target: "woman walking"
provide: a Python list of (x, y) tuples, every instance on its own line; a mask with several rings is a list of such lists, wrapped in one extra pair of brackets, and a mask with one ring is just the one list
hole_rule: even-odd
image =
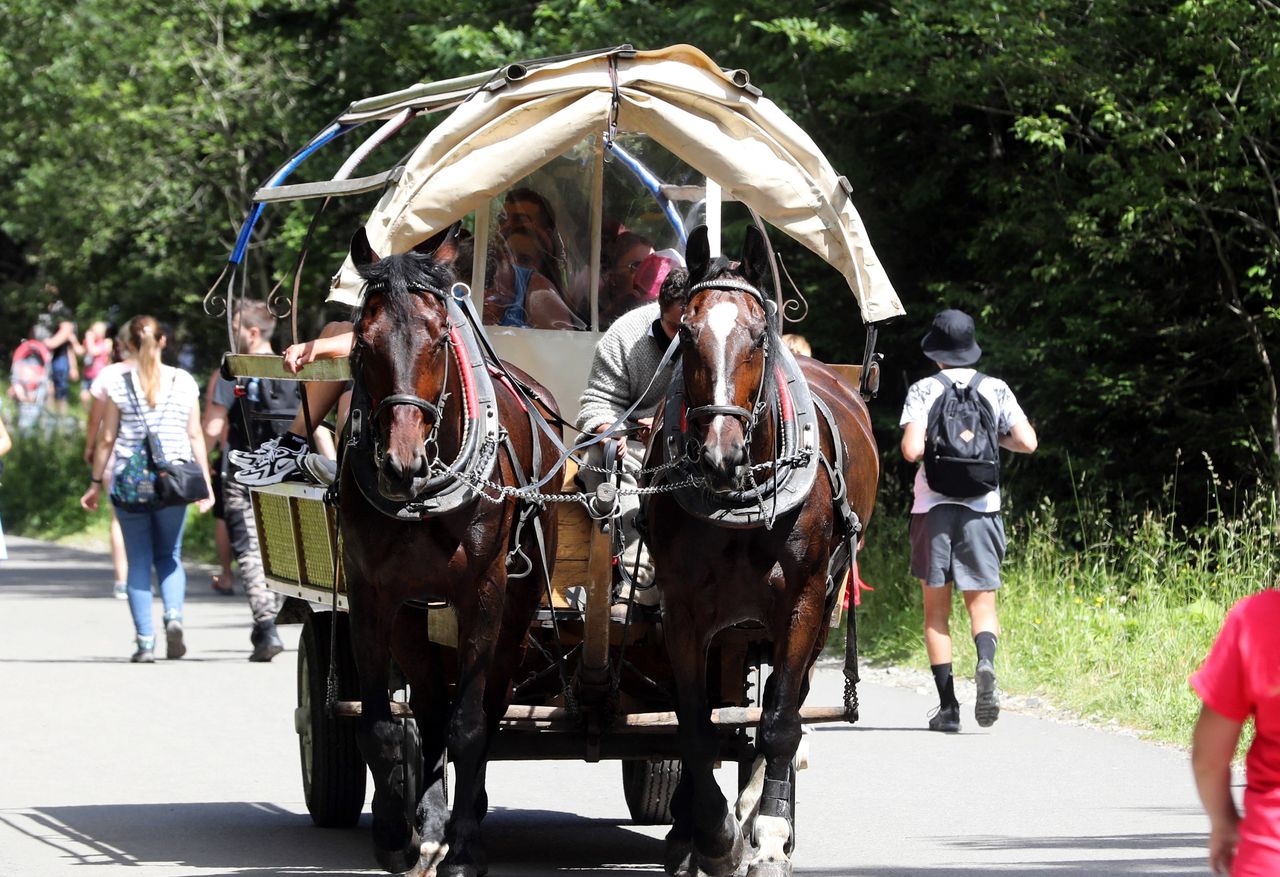
[[(189, 372), (162, 364), (160, 355), (166, 340), (159, 323), (151, 316), (139, 316), (131, 322), (125, 339), (136, 363), (134, 370), (122, 373), (109, 385), (107, 404), (98, 439), (90, 485), (80, 503), (90, 511), (98, 509), (103, 480), (108, 468), (118, 482), (126, 469), (144, 465), (149, 432), (156, 438), (167, 462), (198, 460), (208, 484), (209, 474), (200, 417), (198, 387)], [(131, 660), (137, 663), (154, 663), (155, 634), (152, 613), (151, 572), (154, 567), (160, 583), (166, 641), (166, 658), (179, 659), (186, 653), (182, 620), (187, 578), (180, 559), (186, 505), (172, 505), (133, 510), (121, 506), (112, 493), (124, 539), (128, 567), (127, 592), (138, 644)], [(213, 505), (211, 488), (206, 498), (196, 503), (202, 513)]]

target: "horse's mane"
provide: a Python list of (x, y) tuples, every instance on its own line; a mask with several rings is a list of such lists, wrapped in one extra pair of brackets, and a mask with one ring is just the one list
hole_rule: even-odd
[(359, 275), (366, 283), (366, 296), (375, 292), (381, 292), (391, 317), (398, 322), (406, 320), (411, 316), (408, 306), (411, 296), (426, 292), (442, 300), (456, 279), (451, 263), (435, 262), (429, 255), (411, 251), (407, 253), (392, 255), (357, 268)]

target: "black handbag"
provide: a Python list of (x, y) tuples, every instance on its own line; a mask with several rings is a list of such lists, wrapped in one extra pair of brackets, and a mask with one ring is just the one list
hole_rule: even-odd
[(147, 444), (155, 474), (155, 507), (186, 505), (209, 497), (208, 485), (202, 468), (196, 460), (173, 463), (166, 460), (159, 438), (152, 433), (141, 411), (132, 381), (132, 374), (126, 374), (125, 379), (127, 392), (145, 430)]

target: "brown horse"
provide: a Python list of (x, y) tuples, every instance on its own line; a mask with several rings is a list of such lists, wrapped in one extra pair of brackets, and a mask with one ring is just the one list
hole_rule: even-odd
[[(487, 809), (485, 767), (488, 745), (511, 699), (512, 680), (556, 550), (555, 520), (547, 509), (523, 506), (509, 497), (498, 503), (477, 497), (459, 473), (513, 488), (546, 475), (557, 456), (550, 438), (533, 427), (525, 404), (506, 381), (490, 381), (461, 308), (449, 301), (455, 248), (452, 228), (407, 253), (378, 259), (362, 230), (352, 242), (352, 256), (367, 286), (354, 326), (352, 431), (344, 452), (339, 513), (354, 655), (360, 682), (359, 746), (374, 778), (373, 836), (379, 863), (389, 871), (474, 877), (487, 871), (478, 826)], [(443, 665), (455, 663), (429, 642), (420, 601), (448, 601), (457, 618), (456, 676), (446, 679)], [(393, 717), (389, 698), (393, 658), (408, 682), (416, 726)], [(446, 751), (457, 775), (452, 811), (447, 806), (445, 784)], [(526, 376), (511, 369), (548, 401), (552, 396)], [(538, 540), (532, 518), (539, 519), (544, 539)]]
[[(648, 531), (662, 603), (663, 630), (675, 679), (683, 772), (671, 807), (674, 823), (667, 839), (666, 867), (670, 874), (733, 874), (747, 855), (751, 877), (791, 874), (793, 758), (801, 738), (800, 710), (808, 691), (810, 670), (825, 642), (833, 596), (827, 582), (843, 573), (829, 569), (829, 561), (843, 540), (857, 537), (843, 532), (836, 502), (843, 480), (850, 507), (864, 527), (871, 515), (878, 476), (878, 459), (867, 408), (856, 392), (830, 369), (809, 358), (798, 359), (810, 393), (828, 407), (839, 435), (833, 435), (826, 417), (818, 417), (821, 455), (841, 472), (819, 465), (806, 497), (766, 525), (726, 525), (689, 512), (673, 492), (653, 496), (647, 507)], [(749, 227), (740, 264), (710, 257), (704, 228), (689, 237), (690, 296), (681, 327), (683, 411), (662, 414), (685, 421), (682, 440), (674, 445), (689, 456), (689, 469), (702, 475), (712, 497), (739, 494), (772, 470), (779, 439), (775, 418), (764, 415), (770, 399), (783, 392), (774, 381), (782, 344), (758, 289), (767, 265), (767, 243), (757, 229)], [(752, 788), (739, 802), (741, 825), (730, 810), (712, 772), (719, 753), (719, 738), (710, 718), (706, 665), (708, 647), (717, 632), (741, 622), (760, 622), (772, 644), (772, 673), (765, 689)], [(649, 466), (665, 462), (668, 456), (662, 441), (653, 442)]]

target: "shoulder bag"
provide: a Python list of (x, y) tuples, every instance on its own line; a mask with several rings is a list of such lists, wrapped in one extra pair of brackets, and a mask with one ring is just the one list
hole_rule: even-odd
[(151, 431), (142, 413), (133, 385), (132, 374), (125, 374), (126, 389), (132, 404), (144, 428), (146, 439), (128, 460), (125, 467), (113, 481), (111, 496), (113, 504), (131, 511), (149, 510), (161, 507), (188, 504), (208, 497), (208, 488), (202, 467), (195, 460), (173, 463), (167, 461), (159, 438)]

